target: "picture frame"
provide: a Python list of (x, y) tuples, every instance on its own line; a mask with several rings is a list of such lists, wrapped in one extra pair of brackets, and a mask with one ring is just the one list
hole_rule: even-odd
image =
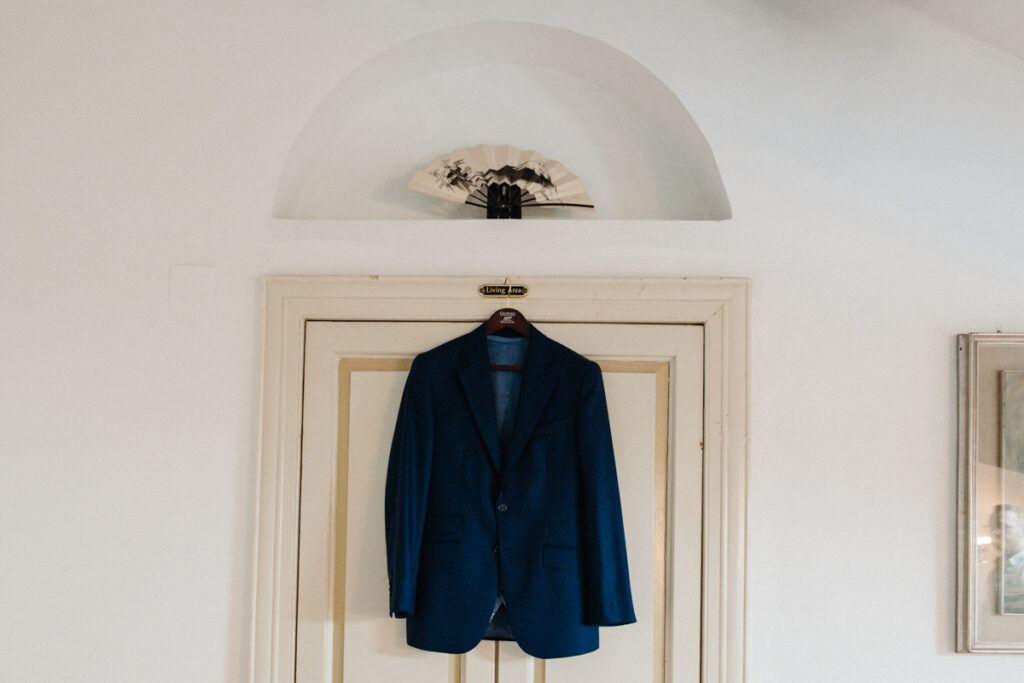
[(988, 333), (958, 334), (958, 473), (957, 652), (1024, 653), (1024, 334)]

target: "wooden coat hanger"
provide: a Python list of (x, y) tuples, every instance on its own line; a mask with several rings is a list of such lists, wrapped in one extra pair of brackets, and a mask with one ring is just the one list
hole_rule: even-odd
[[(513, 337), (526, 337), (530, 335), (531, 325), (522, 313), (516, 309), (510, 307), (510, 297), (506, 297), (506, 307), (499, 309), (492, 314), (485, 324), (485, 332), (489, 335), (497, 335)], [(522, 371), (525, 367), (521, 365), (491, 365), (490, 370), (503, 370)], [(510, 283), (510, 278), (506, 277), (504, 283), (507, 287)]]

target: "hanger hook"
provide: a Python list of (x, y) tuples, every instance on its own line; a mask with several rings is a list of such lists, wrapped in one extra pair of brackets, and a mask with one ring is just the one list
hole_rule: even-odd
[(505, 308), (510, 308), (511, 306), (510, 288), (511, 282), (510, 276), (506, 276), (503, 285), (505, 287), (506, 295), (506, 304)]

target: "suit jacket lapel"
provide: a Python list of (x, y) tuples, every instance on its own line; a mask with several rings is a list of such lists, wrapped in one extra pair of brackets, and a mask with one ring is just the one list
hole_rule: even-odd
[(481, 325), (470, 333), (462, 352), (463, 360), (465, 364), (459, 372), (459, 378), (470, 409), (495, 470), (500, 472), (502, 468), (494, 401), (490, 375), (490, 366), (486, 343), (485, 327)]
[(532, 327), (525, 361), (523, 383), (521, 389), (509, 448), (504, 465), (503, 474), (507, 473), (514, 466), (528, 441), (553, 389), (557, 377), (554, 354), (554, 344), (535, 327)]

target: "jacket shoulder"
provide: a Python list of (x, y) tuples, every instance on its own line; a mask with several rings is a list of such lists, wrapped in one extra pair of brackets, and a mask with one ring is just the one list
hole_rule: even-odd
[(421, 352), (416, 355), (415, 360), (417, 363), (424, 364), (431, 366), (442, 365), (447, 362), (451, 362), (458, 358), (473, 332), (472, 331), (444, 342), (432, 348)]
[(565, 371), (574, 375), (584, 375), (598, 367), (597, 363), (587, 358), (581, 354), (548, 336), (547, 340), (550, 345), (550, 352), (551, 356), (560, 367)]

